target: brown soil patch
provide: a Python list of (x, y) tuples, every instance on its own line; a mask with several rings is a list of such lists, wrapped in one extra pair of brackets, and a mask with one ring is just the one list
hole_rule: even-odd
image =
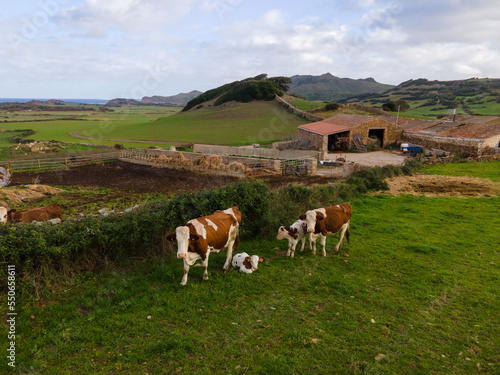
[(402, 194), (423, 195), (431, 197), (442, 196), (465, 197), (488, 197), (495, 196), (500, 194), (500, 183), (495, 183), (488, 179), (433, 175), (418, 174), (411, 176), (402, 176), (393, 178), (386, 180), (389, 186), (389, 190), (383, 192), (391, 195), (398, 196)]
[(43, 185), (63, 186), (107, 187), (129, 192), (142, 193), (160, 193), (164, 194), (188, 192), (220, 187), (239, 180), (233, 177), (202, 174), (165, 168), (154, 168), (147, 166), (128, 163), (118, 161), (109, 163), (88, 165), (61, 170), (44, 172), (13, 172), (11, 185), (20, 185), (30, 183), (37, 178)]

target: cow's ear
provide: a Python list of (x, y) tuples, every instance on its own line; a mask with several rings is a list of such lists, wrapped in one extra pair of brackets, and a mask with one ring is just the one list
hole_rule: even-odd
[(244, 259), (249, 262), (251, 261), (251, 256), (250, 258), (249, 256)]
[(264, 258), (263, 257), (259, 257), (259, 261), (262, 262), (264, 261)]
[(176, 239), (176, 234), (174, 233), (170, 233), (172, 234), (168, 234), (166, 237), (166, 240), (170, 242), (174, 242)]
[(7, 214), (8, 214), (8, 215), (13, 213), (17, 211), (16, 209), (13, 209), (9, 210)]
[(194, 234), (190, 234), (190, 240), (194, 242), (194, 241), (198, 241), (200, 237), (198, 235)]
[(303, 214), (299, 216), (299, 219), (302, 220), (306, 220), (306, 216), (307, 215)]
[(320, 221), (324, 220), (324, 216), (319, 214), (317, 214), (316, 219), (316, 221)]

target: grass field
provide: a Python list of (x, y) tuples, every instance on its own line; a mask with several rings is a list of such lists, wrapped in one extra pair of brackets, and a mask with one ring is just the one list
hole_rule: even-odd
[[(118, 141), (110, 141), (106, 139), (115, 139), (169, 142), (204, 143), (231, 145), (259, 143), (269, 143), (280, 140), (296, 131), (296, 127), (307, 121), (285, 111), (274, 102), (254, 102), (243, 104), (239, 103), (190, 111), (171, 116), (179, 111), (179, 108), (159, 107), (152, 106), (144, 107), (126, 107), (114, 108), (115, 112), (82, 112), (72, 120), (69, 114), (53, 114), (46, 113), (48, 121), (32, 121), (40, 118), (41, 113), (34, 115), (23, 113), (18, 117), (11, 116), (16, 121), (26, 121), (0, 123), (0, 130), (33, 129), (36, 133), (28, 138), (36, 140), (52, 140), (113, 146)], [(0, 133), (0, 147), (9, 147), (8, 139), (12, 133)], [(127, 147), (144, 147), (144, 144), (133, 142), (118, 142)], [(96, 138), (96, 140), (83, 140), (69, 135), (74, 131), (85, 137)]]
[[(39, 300), (29, 295), (19, 300), (17, 328), (17, 373), (77, 373), (296, 374), (443, 374), (499, 373), (499, 351), (500, 239), (498, 235), (500, 198), (430, 198), (408, 195), (397, 198), (382, 194), (351, 202), (354, 212), (351, 222), (351, 240), (338, 254), (332, 255), (337, 236), (327, 239), (327, 257), (312, 256), (309, 250), (292, 259), (283, 257), (287, 242), (258, 237), (242, 241), (240, 250), (266, 257), (258, 270), (249, 275), (232, 270), (225, 275), (220, 272), (226, 254), (213, 254), (209, 261), (209, 281), (202, 281), (202, 268), (191, 267), (187, 286), (181, 288), (182, 264), (173, 253), (159, 259), (138, 262), (127, 270), (111, 269), (104, 273), (87, 274), (60, 288), (52, 296)], [(471, 177), (495, 178), (497, 169), (480, 166), (467, 171)], [(454, 174), (454, 164), (442, 167), (442, 174)], [(0, 364), (1, 371), (8, 372), (5, 358)], [(6, 326), (1, 325), (1, 337), (7, 337)], [(7, 341), (2, 340), (0, 349), (5, 353)], [(271, 237), (278, 228), (269, 228)]]
[(217, 272), (222, 266), (224, 255), (213, 255), (209, 266), (210, 281), (202, 281), (201, 268), (191, 268), (187, 287), (178, 285), (182, 276), (182, 263), (171, 255), (157, 261), (144, 263), (127, 272), (116, 271), (80, 282), (48, 300), (28, 303), (24, 299), (18, 323), (18, 372), (65, 373), (176, 373), (292, 374), (431, 373), (471, 374), (480, 369), (486, 373), (497, 373), (499, 360), (498, 347), (499, 244), (496, 229), (500, 224), (497, 212), (500, 199), (468, 199), (377, 196), (353, 202), (354, 211), (351, 242), (337, 255), (331, 255), (335, 240), (328, 240), (328, 257), (312, 256), (308, 251), (289, 260), (275, 249), (285, 250), (285, 242), (258, 240), (243, 242), (241, 250), (265, 256), (266, 260), (254, 274), (248, 275), (234, 271), (224, 274)]
[(500, 162), (463, 162), (465, 163), (441, 164), (423, 167), (420, 171), (427, 174), (447, 175), (456, 176), (466, 176), (482, 178), (488, 178), (494, 182), (500, 182)]

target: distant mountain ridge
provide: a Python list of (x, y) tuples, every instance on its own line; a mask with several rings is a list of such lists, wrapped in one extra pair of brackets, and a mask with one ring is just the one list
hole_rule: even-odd
[(472, 78), (463, 80), (443, 81), (433, 80), (433, 81), (423, 78), (411, 80), (402, 83), (381, 94), (362, 94), (340, 102), (347, 103), (360, 102), (367, 105), (375, 106), (379, 106), (385, 103), (398, 100), (404, 100), (411, 104), (413, 109), (417, 109), (428, 108), (432, 111), (437, 112), (449, 109), (457, 109), (461, 112), (471, 114), (495, 114), (499, 112), (495, 110), (500, 102), (500, 79), (490, 78)]
[(141, 102), (147, 104), (173, 104), (181, 106), (185, 106), (189, 101), (203, 93), (203, 92), (197, 90), (193, 90), (188, 93), (181, 93), (176, 95), (170, 96), (160, 96), (156, 95), (151, 97), (146, 97), (148, 96), (142, 98)]
[(197, 90), (193, 90), (188, 93), (181, 93), (176, 95), (170, 96), (163, 96), (155, 95), (151, 97), (145, 96), (140, 101), (133, 99), (118, 98), (110, 100), (106, 105), (109, 106), (134, 105), (155, 105), (153, 104), (163, 105), (184, 106), (190, 101), (194, 98), (202, 94), (202, 92)]
[(319, 76), (305, 75), (296, 75), (291, 77), (292, 81), (288, 94), (299, 94), (309, 100), (316, 101), (337, 101), (361, 94), (374, 93), (382, 93), (394, 87), (395, 86), (376, 82), (373, 78), (360, 79), (340, 78), (328, 73)]

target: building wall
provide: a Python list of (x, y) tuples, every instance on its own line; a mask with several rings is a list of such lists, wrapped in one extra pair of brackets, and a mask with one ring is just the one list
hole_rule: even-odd
[(475, 138), (465, 138), (451, 137), (437, 136), (425, 134), (413, 133), (404, 133), (404, 140), (408, 142), (418, 144), (428, 149), (435, 148), (452, 152), (460, 151), (462, 155), (474, 157), (481, 156), (484, 140)]
[(353, 127), (350, 132), (349, 140), (351, 143), (355, 134), (361, 134), (364, 143), (366, 146), (370, 128), (371, 129), (384, 129), (384, 137), (383, 142), (385, 147), (392, 143), (396, 142), (399, 134), (400, 138), (402, 133), (402, 128), (398, 129), (398, 133), (396, 135), (396, 129), (395, 125), (386, 121), (381, 119), (375, 118), (357, 126)]
[(484, 140), (483, 147), (497, 148), (499, 147), (500, 139), (500, 134), (486, 139)]

